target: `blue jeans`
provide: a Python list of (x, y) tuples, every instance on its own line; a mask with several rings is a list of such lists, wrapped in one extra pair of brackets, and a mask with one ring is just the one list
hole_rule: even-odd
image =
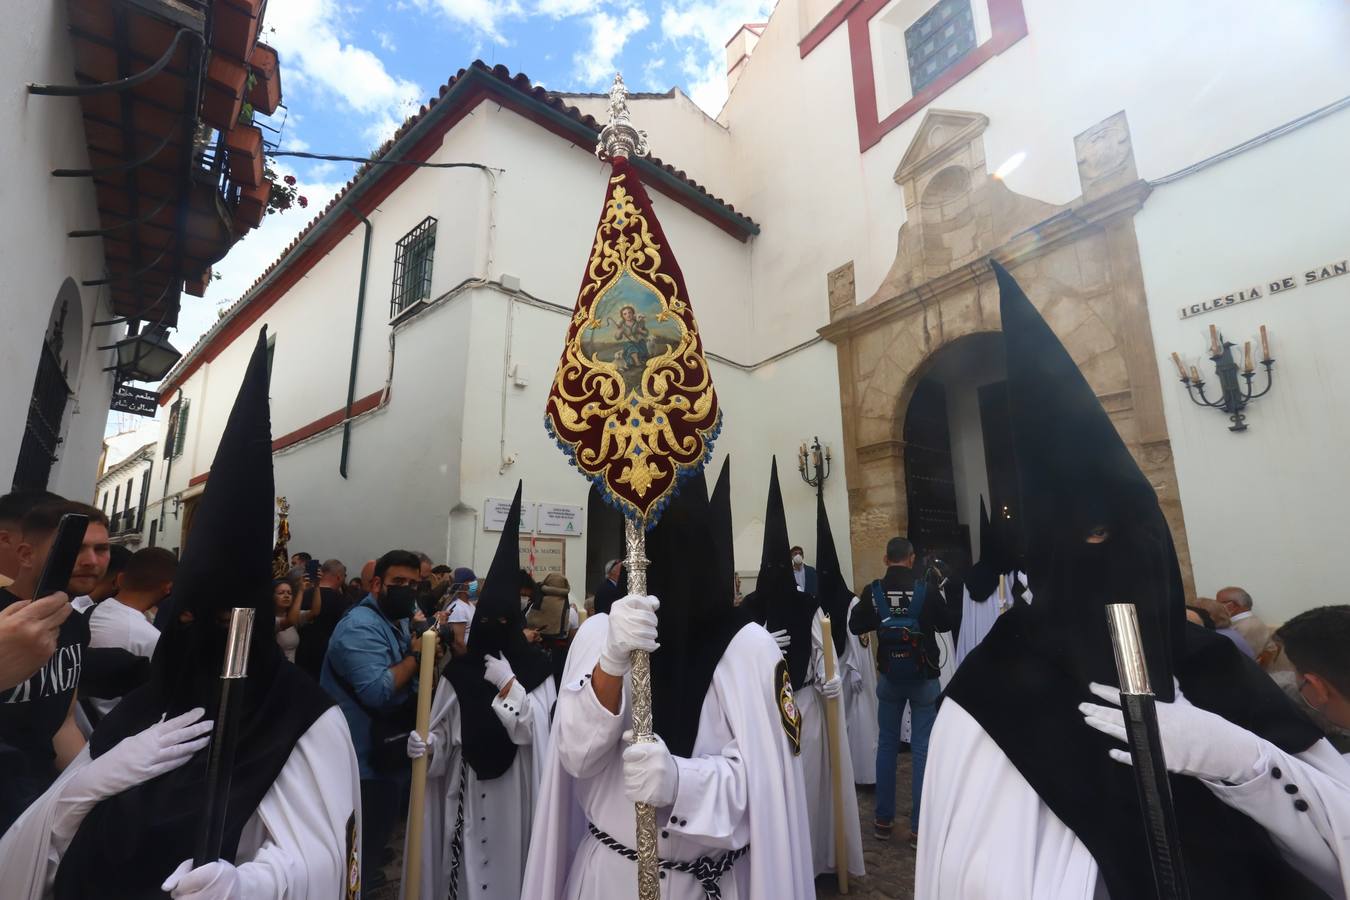
[(876, 820), (891, 823), (895, 816), (895, 778), (903, 712), (906, 702), (911, 705), (912, 795), (911, 830), (917, 832), (923, 779), (930, 736), (936, 716), (936, 704), (941, 689), (938, 679), (928, 679), (909, 682), (894, 682), (879, 672), (877, 685), (879, 730), (876, 764)]

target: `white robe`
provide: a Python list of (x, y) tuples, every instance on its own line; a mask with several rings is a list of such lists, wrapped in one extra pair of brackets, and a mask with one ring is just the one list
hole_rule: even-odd
[[(674, 806), (657, 809), (659, 858), (686, 862), (705, 856), (716, 857), (749, 844), (751, 849), (719, 881), (723, 900), (787, 900), (815, 895), (800, 760), (793, 756), (781, 723), (774, 674), (782, 655), (773, 639), (757, 625), (744, 627), (727, 646), (705, 697), (692, 759), (676, 757), (680, 781)], [(608, 615), (596, 613), (585, 621), (574, 638), (564, 671), (543, 784), (536, 810), (522, 898), (533, 900), (603, 900), (632, 895), (637, 887), (636, 863), (607, 848), (587, 832), (588, 821), (629, 848), (635, 847), (635, 810), (624, 794), (621, 733), (631, 726), (628, 678), (618, 716), (601, 706), (588, 682), (606, 639)], [(662, 900), (704, 900), (700, 883), (689, 874), (670, 870), (660, 882)]]
[[(345, 717), (336, 706), (325, 712), (300, 738), (279, 775), (242, 831), (236, 856), (242, 895), (250, 900), (327, 900), (346, 897), (350, 875), (359, 872), (360, 785), (357, 763)], [(59, 802), (63, 786), (91, 760), (87, 746), (40, 799), (35, 802), (0, 840), (0, 880), (6, 900), (41, 900), (49, 895), (62, 856), (80, 823), (69, 820), (69, 808)], [(355, 811), (357, 824), (355, 839), (349, 847), (347, 825)], [(65, 839), (53, 841), (53, 831), (60, 829)]]
[[(434, 751), (429, 759), (422, 827), (421, 898), (444, 898), (448, 896), (455, 832), (462, 790), (464, 823), (458, 895), (463, 900), (519, 900), (534, 806), (547, 749), (550, 714), (557, 695), (552, 676), (529, 693), (517, 681), (505, 698), (496, 697), (491, 705), (517, 748), (512, 766), (497, 779), (481, 780), (463, 760), (460, 705), (454, 688), (444, 677), (437, 680), (430, 720)], [(409, 877), (405, 869), (403, 877), (404, 893)]]
[[(974, 718), (950, 697), (944, 702), (933, 731), (923, 791), (915, 888), (915, 900), (1099, 900), (1108, 896), (1091, 853), (1053, 813)], [(1294, 757), (1264, 742), (1264, 753), (1242, 782), (1232, 786), (1204, 782), (1216, 796), (1264, 826), (1287, 860), (1334, 898), (1344, 898), (1350, 890), (1350, 765), (1324, 740)], [(1310, 810), (1298, 812), (1283, 787), (1295, 783)], [(1270, 769), (1281, 767), (1283, 779), (1273, 779)]]
[[(827, 703), (818, 691), (817, 684), (825, 680), (823, 649), (823, 613), (817, 609), (812, 625), (812, 651), (810, 663), (816, 681), (797, 691), (797, 701), (802, 717), (801, 758), (808, 807), (814, 872), (818, 875), (837, 872), (835, 829), (833, 798), (838, 785), (832, 783), (831, 756), (837, 754), (840, 760), (841, 780), (843, 787), (843, 822), (847, 845), (849, 874), (862, 877), (865, 871), (849, 734), (845, 715), (838, 715), (838, 744), (832, 751), (829, 745), (826, 717)], [(844, 696), (841, 691), (839, 707), (842, 714)], [(836, 662), (836, 672), (843, 681), (844, 676)]]
[[(859, 636), (848, 632), (849, 649), (844, 661), (845, 675), (843, 689), (850, 755), (852, 760), (854, 783), (864, 785), (875, 785), (876, 777), (875, 761), (879, 735), (877, 686), (877, 672), (873, 652), (875, 637), (864, 647)], [(857, 603), (864, 602), (855, 596), (848, 607), (850, 620)]]
[(1012, 589), (1014, 578), (1021, 582), (1024, 589), (1024, 600), (1029, 603), (1031, 598), (1024, 572), (1015, 572), (1007, 576), (1002, 598), (997, 588), (982, 602), (976, 602), (967, 589), (963, 587), (962, 618), (955, 649), (955, 665), (959, 666), (964, 659), (987, 635), (999, 617), (1015, 604)]

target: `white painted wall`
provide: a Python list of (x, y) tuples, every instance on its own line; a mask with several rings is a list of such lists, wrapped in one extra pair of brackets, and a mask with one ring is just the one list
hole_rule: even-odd
[[(484, 105), (454, 128), (432, 160), (480, 161), (502, 169), (490, 198), (487, 180), (480, 172), (421, 170), (371, 215), (375, 229), (356, 395), (362, 397), (382, 387), (388, 372), (390, 328), (386, 320), (395, 241), (429, 213), (439, 217), (432, 295), (444, 295), (470, 277), (514, 275), (524, 293), (514, 295), (493, 284), (466, 287), (393, 328), (395, 355), (388, 405), (353, 423), (348, 481), (337, 477), (340, 428), (276, 454), (276, 490), (291, 502), (292, 548), (341, 558), (352, 567), (397, 545), (426, 552), (434, 558), (486, 570), (499, 537), (481, 527), (484, 500), (510, 496), (520, 478), (530, 500), (586, 506), (588, 487), (546, 435), (542, 416), (567, 324), (589, 253), (607, 182), (608, 166), (510, 112)], [(743, 244), (663, 195), (652, 191), (655, 209), (684, 273), (706, 347), (733, 360), (711, 364), (727, 422), (714, 463), (733, 453), (738, 567), (757, 570), (770, 453), (780, 453), (793, 533), (814, 553), (814, 497), (792, 470), (797, 443), (815, 433), (838, 449), (842, 444), (834, 348), (820, 343), (776, 362), (746, 371), (747, 350), (750, 245)], [(340, 407), (344, 401), (362, 230), (358, 227), (262, 317), (278, 336), (273, 372), (273, 436), (278, 437)], [(170, 494), (185, 489), (190, 478), (207, 470), (256, 336), (256, 325), (183, 385), (192, 403), (188, 445), (169, 478)], [(845, 565), (849, 564), (846, 502), (841, 468), (827, 490)], [(585, 532), (567, 546), (568, 578), (576, 587), (585, 583)], [(764, 409), (782, 409), (782, 425), (764, 421)], [(524, 387), (503, 376), (510, 369), (525, 377)]]
[(0, 155), (6, 173), (0, 181), (0, 205), (7, 213), (0, 224), (0, 271), (5, 275), (5, 293), (0, 305), (0, 418), (11, 426), (0, 430), (0, 494), (10, 489), (44, 335), (63, 284), (70, 298), (64, 355), (69, 364), (69, 381), (74, 393), (65, 412), (64, 439), (48, 483), (49, 490), (82, 500), (92, 493), (112, 386), (111, 375), (101, 371), (110, 361), (110, 353), (94, 349), (120, 338), (123, 327), (92, 329), (90, 323), (112, 317), (98, 289), (78, 287), (79, 281), (103, 276), (102, 240), (68, 238), (68, 230), (97, 227), (98, 217), (92, 185), (87, 179), (59, 179), (51, 177), (53, 167), (85, 168), (89, 165), (78, 100), (28, 95), (25, 87), (29, 82), (70, 84), (75, 80), (64, 4), (35, 4), (0, 33)]
[[(1079, 196), (1073, 136), (1123, 108), (1129, 119), (1139, 174), (1149, 179), (1168, 174), (1342, 97), (1350, 83), (1350, 55), (1345, 52), (1350, 10), (1337, 0), (1272, 5), (1254, 0), (1202, 0), (1181, 4), (1158, 0), (1111, 6), (1067, 0), (1025, 0), (1030, 35), (937, 98), (934, 107), (981, 112), (991, 119), (983, 140), (991, 170), (1021, 151), (1026, 160), (1006, 178), (1011, 190), (1057, 204)], [(800, 56), (801, 0), (781, 0), (719, 119), (729, 128), (735, 148), (736, 204), (766, 227), (753, 248), (753, 330), (759, 354), (803, 340), (826, 322), (825, 273), (853, 259), (860, 301), (877, 289), (894, 258), (896, 235), (904, 217), (902, 195), (892, 176), (923, 118), (920, 112), (859, 157), (847, 28), (840, 26), (803, 60)], [(654, 146), (667, 139), (658, 120), (648, 127)], [(818, 16), (817, 3), (805, 18)]]
[[(1350, 539), (1350, 481), (1344, 473), (1345, 446), (1350, 445), (1350, 381), (1345, 368), (1345, 341), (1350, 332), (1350, 275), (1312, 285), (1303, 284), (1305, 270), (1350, 257), (1350, 186), (1339, 176), (1350, 141), (1350, 109), (1153, 192), (1136, 222), (1166, 412), (1198, 592), (1207, 596), (1232, 583), (1249, 589), (1263, 618), (1273, 623), (1313, 606), (1340, 602), (1341, 562)], [(1267, 324), (1276, 365), (1273, 390), (1248, 408), (1248, 432), (1230, 433), (1223, 413), (1199, 408), (1188, 401), (1169, 355), (1173, 350), (1201, 368), (1212, 388), (1218, 384), (1206, 351), (1210, 323), (1239, 345), (1252, 339), (1259, 358), (1258, 326)], [(1177, 308), (1210, 297), (1268, 282), (1284, 275), (1296, 276), (1299, 288), (1182, 321)]]

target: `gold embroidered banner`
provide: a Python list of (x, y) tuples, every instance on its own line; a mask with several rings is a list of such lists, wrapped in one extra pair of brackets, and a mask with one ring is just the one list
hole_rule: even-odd
[(613, 172), (590, 257), (548, 401), (545, 426), (575, 466), (593, 481), (606, 500), (632, 519), (652, 526), (685, 477), (700, 470), (709, 458), (721, 424), (720, 411), (682, 275), (635, 170), (624, 157), (613, 160)]

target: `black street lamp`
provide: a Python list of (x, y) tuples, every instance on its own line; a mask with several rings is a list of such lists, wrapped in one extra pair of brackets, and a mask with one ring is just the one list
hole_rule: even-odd
[(830, 473), (832, 460), (831, 451), (828, 446), (822, 447), (817, 435), (810, 447), (804, 442), (800, 446), (798, 455), (799, 473), (805, 482), (816, 489), (818, 497), (823, 495), (823, 486)]
[[(1268, 339), (1265, 325), (1260, 328), (1262, 358), (1259, 363), (1265, 368), (1266, 384), (1261, 391), (1253, 394), (1253, 382), (1255, 375), (1251, 341), (1245, 342), (1241, 372), (1232, 352), (1235, 344), (1224, 339), (1215, 326), (1210, 325), (1210, 358), (1214, 364), (1221, 395), (1213, 401), (1206, 397), (1203, 377), (1195, 366), (1185, 367), (1175, 351), (1172, 356), (1190, 398), (1196, 405), (1220, 410), (1227, 414), (1233, 424), (1228, 427), (1231, 432), (1241, 432), (1247, 430), (1244, 411), (1250, 401), (1264, 396), (1272, 388), (1274, 359), (1270, 354)], [(1239, 376), (1245, 381), (1245, 385), (1239, 385)]]
[(166, 329), (156, 326), (149, 326), (143, 331), (135, 333), (112, 345), (101, 349), (114, 349), (117, 358), (114, 370), (118, 372), (119, 381), (157, 382), (163, 379), (183, 355), (169, 343)]

